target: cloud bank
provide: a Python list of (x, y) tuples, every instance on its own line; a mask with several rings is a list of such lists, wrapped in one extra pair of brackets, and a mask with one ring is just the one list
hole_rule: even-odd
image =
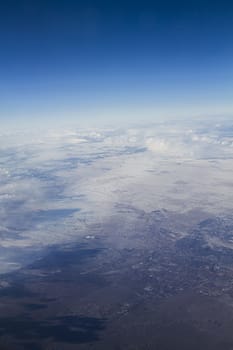
[(90, 226), (113, 217), (120, 206), (132, 206), (143, 211), (148, 211), (164, 208), (171, 210), (182, 210), (194, 208), (198, 206), (210, 210), (226, 210), (232, 206), (233, 200), (230, 189), (232, 184), (233, 128), (228, 122), (214, 125), (210, 123), (168, 124), (150, 124), (123, 128), (81, 129), (77, 127), (63, 129), (28, 132), (2, 133), (0, 140), (1, 163), (0, 168), (0, 215), (1, 255), (2, 271), (8, 271), (28, 260), (22, 256), (30, 256), (31, 252), (40, 251), (51, 245), (75, 240), (82, 236), (89, 235)]

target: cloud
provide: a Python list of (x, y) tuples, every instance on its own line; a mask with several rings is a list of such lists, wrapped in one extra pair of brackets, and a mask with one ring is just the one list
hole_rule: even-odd
[(146, 142), (147, 149), (152, 152), (156, 154), (162, 155), (168, 157), (177, 157), (177, 158), (190, 156), (191, 155), (191, 151), (189, 151), (187, 145), (183, 144), (182, 145), (179, 141), (175, 142), (171, 142), (163, 139), (149, 138)]
[[(165, 124), (155, 124), (123, 128), (81, 129), (77, 128), (40, 131), (30, 134), (25, 133), (5, 134), (0, 141), (0, 152), (2, 164), (0, 170), (0, 230), (1, 238), (0, 247), (17, 248), (16, 264), (19, 256), (24, 254), (24, 249), (44, 248), (49, 245), (77, 239), (81, 235), (85, 235), (91, 225), (101, 222), (114, 215), (118, 203), (137, 206), (142, 210), (151, 210), (159, 206), (173, 208), (191, 207), (201, 203), (208, 205), (207, 200), (215, 205), (221, 200), (226, 207), (231, 199), (231, 193), (223, 183), (231, 184), (232, 171), (230, 163), (233, 155), (233, 129), (222, 124), (217, 126), (191, 123), (187, 125)], [(198, 163), (199, 159), (209, 160), (214, 159), (226, 162), (219, 167), (218, 177), (214, 175), (217, 170), (208, 163)], [(184, 193), (174, 183), (188, 184), (189, 190)], [(52, 214), (56, 213), (72, 213), (68, 215), (61, 215), (59, 220)], [(176, 160), (183, 161), (183, 167), (177, 169)], [(44, 220), (40, 211), (47, 212), (49, 219)], [(200, 182), (204, 191), (200, 195)]]

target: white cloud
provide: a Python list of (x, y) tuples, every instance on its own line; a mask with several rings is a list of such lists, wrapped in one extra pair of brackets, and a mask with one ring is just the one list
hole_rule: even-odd
[(158, 139), (150, 138), (146, 140), (146, 145), (148, 149), (149, 150), (153, 152), (161, 154), (168, 155), (172, 153), (175, 153), (179, 156), (180, 155), (180, 151), (176, 145), (176, 152), (174, 149), (171, 144), (167, 141), (162, 139)]
[[(2, 237), (0, 246), (5, 247), (23, 247), (40, 247), (69, 240), (74, 240), (80, 235), (86, 235), (85, 231), (90, 223), (102, 222), (113, 215), (120, 204), (129, 205), (148, 211), (159, 208), (168, 208), (172, 210), (184, 210), (200, 206), (213, 210), (232, 207), (233, 195), (229, 188), (232, 184), (232, 167), (233, 136), (228, 128), (211, 126), (189, 125), (164, 125), (164, 124), (122, 129), (70, 129), (52, 131), (48, 130), (44, 133), (38, 133), (36, 137), (29, 135), (5, 135), (0, 141), (0, 150), (2, 163), (0, 171), (0, 216)], [(40, 210), (71, 209), (79, 208), (82, 210), (69, 217), (62, 218), (57, 226), (57, 221), (52, 219), (47, 221), (31, 220), (32, 214)], [(207, 162), (213, 158), (217, 159), (215, 164)], [(187, 184), (179, 188), (179, 183)]]

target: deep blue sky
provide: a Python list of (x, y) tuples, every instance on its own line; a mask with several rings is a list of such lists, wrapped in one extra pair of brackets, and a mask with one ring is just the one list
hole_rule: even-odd
[(233, 113), (233, 2), (229, 1), (207, 1), (203, 0), (169, 1), (127, 0), (123, 1), (103, 0), (0, 0), (0, 117), (2, 122), (9, 120), (19, 122), (24, 119), (41, 120), (64, 118), (81, 120), (87, 118), (93, 120), (104, 118), (110, 121), (117, 118), (130, 120), (151, 119), (155, 120), (165, 116), (172, 117), (228, 113)]

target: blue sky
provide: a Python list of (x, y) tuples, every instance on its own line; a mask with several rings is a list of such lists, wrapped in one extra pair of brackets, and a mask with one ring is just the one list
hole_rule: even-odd
[(148, 1), (58, 0), (10, 0), (0, 2), (0, 117), (2, 123), (10, 121), (15, 124), (25, 121), (72, 120), (80, 121), (84, 120), (97, 121), (104, 119), (110, 122), (114, 120), (155, 120), (166, 117), (179, 118), (200, 115), (229, 114), (233, 113), (233, 78), (233, 5), (228, 1), (170, 1)]

